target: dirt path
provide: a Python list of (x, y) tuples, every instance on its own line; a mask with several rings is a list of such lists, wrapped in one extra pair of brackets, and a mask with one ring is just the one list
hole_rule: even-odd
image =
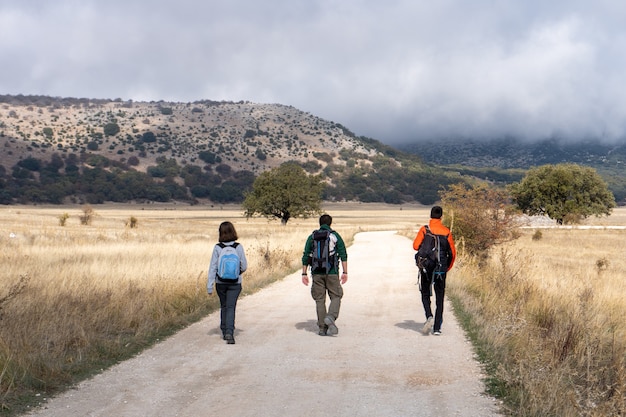
[(497, 416), (495, 401), (483, 395), (480, 369), (447, 303), (442, 336), (424, 336), (419, 331), (424, 318), (415, 281), (416, 270), (411, 261), (413, 254), (410, 241), (391, 232), (370, 232), (357, 235), (353, 246), (348, 249), (350, 279), (346, 285), (341, 314), (337, 322), (339, 333), (336, 337), (321, 337), (317, 335), (314, 304), (308, 288), (301, 284), (299, 271), (254, 295), (242, 298), (237, 307), (236, 345), (227, 345), (220, 338), (218, 313), (213, 314), (134, 358), (122, 363), (48, 402), (45, 407), (32, 415), (53, 416), (308, 416), (375, 416), (380, 417), (421, 416)]

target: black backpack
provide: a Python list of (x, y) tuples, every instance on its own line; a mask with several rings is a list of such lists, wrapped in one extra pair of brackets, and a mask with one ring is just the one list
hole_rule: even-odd
[(335, 247), (331, 245), (331, 238), (332, 230), (319, 229), (312, 232), (312, 252), (310, 258), (311, 262), (310, 266), (313, 273), (323, 273), (328, 274), (330, 270), (337, 267), (337, 259)]
[(416, 265), (424, 272), (431, 271), (435, 273), (439, 273), (446, 272), (452, 256), (448, 240), (448, 235), (440, 235), (432, 233), (428, 225), (425, 225), (425, 236), (415, 256)]

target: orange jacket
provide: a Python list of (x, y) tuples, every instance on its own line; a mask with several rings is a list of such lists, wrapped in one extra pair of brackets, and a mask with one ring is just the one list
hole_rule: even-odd
[[(453, 237), (450, 231), (447, 227), (443, 225), (441, 219), (435, 219), (431, 218), (429, 222), (429, 227), (432, 233), (440, 235), (447, 235), (450, 248), (452, 253), (452, 257), (449, 265), (448, 266), (448, 270), (450, 270), (455, 262), (456, 254), (456, 250)], [(418, 232), (413, 242), (413, 248), (416, 252), (418, 250), (425, 236), (426, 232), (425, 228), (423, 225)]]

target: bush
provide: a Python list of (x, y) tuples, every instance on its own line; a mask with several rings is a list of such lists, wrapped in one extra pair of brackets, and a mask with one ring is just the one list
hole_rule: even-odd
[(108, 123), (104, 126), (103, 130), (105, 136), (113, 136), (117, 135), (120, 131), (120, 126), (116, 123)]
[(454, 184), (440, 194), (444, 211), (444, 219), (451, 229), (455, 240), (462, 241), (462, 246), (469, 255), (476, 256), (483, 260), (487, 257), (489, 249), (495, 245), (519, 237), (518, 225), (513, 208), (509, 203), (509, 199), (506, 191), (491, 188), (483, 184), (469, 188), (464, 184)]
[(149, 131), (146, 131), (142, 136), (142, 142), (147, 143), (152, 143), (156, 142), (156, 136), (153, 132)]
[(30, 171), (39, 171), (41, 168), (41, 161), (37, 159), (32, 157), (28, 157), (23, 160), (19, 161), (17, 165), (22, 168), (24, 168)]
[(67, 219), (69, 218), (69, 214), (68, 213), (64, 213), (58, 217), (60, 227), (61, 226), (65, 226), (66, 224)]
[(95, 212), (91, 206), (84, 206), (82, 210), (83, 214), (79, 216), (80, 221), (81, 225), (91, 225), (94, 215), (95, 217)]

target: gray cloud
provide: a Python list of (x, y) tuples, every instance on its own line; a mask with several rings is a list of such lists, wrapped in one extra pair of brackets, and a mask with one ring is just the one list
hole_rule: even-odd
[(3, 58), (0, 93), (143, 100), (242, 100), (287, 104), (340, 123), (357, 133), (389, 143), (440, 137), (490, 138), (505, 135), (534, 139), (557, 136), (573, 140), (593, 136), (612, 141), (626, 138), (626, 96), (621, 93), (626, 82), (626, 28), (626, 4), (617, 0), (579, 1), (472, 1), (358, 0), (184, 1), (177, 2), (133, 0), (88, 1), (0, 0), (0, 54)]

